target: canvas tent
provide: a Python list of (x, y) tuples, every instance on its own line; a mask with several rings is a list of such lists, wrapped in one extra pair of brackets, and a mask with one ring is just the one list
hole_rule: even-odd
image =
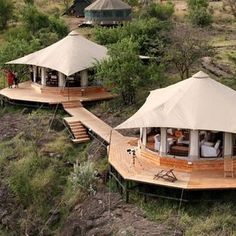
[(97, 0), (89, 6), (85, 8), (85, 19), (86, 23), (97, 24), (116, 24), (131, 20), (131, 8), (128, 4), (123, 2), (120, 0)]
[(235, 104), (236, 98), (236, 91), (212, 79), (206, 74), (204, 72), (200, 71), (190, 78), (165, 88), (155, 90), (151, 92), (143, 106), (131, 117), (116, 128), (119, 129), (149, 127), (168, 127), (195, 130), (202, 130), (221, 131), (233, 133), (236, 133), (236, 124), (235, 120), (236, 114), (236, 108)]
[(103, 46), (97, 44), (79, 35), (76, 31), (72, 31), (68, 36), (57, 42), (45, 48), (30, 54), (18, 59), (9, 62), (6, 64), (21, 64), (32, 65), (55, 70), (62, 73), (67, 76), (69, 76), (77, 72), (85, 70), (94, 66), (95, 63), (104, 59), (107, 57), (107, 48)]

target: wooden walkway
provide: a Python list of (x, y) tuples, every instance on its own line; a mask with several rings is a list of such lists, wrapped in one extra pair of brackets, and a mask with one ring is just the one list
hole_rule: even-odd
[(80, 108), (66, 108), (65, 111), (71, 115), (71, 117), (64, 118), (68, 123), (71, 122), (79, 121), (86, 127), (90, 130), (91, 130), (99, 136), (109, 144), (110, 142), (110, 137), (112, 134), (112, 141), (116, 142), (125, 139), (126, 141), (126, 138), (107, 124), (83, 107), (78, 107)]

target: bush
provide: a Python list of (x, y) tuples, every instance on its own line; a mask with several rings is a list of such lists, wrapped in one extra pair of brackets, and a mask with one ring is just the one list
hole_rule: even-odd
[(143, 16), (148, 17), (152, 17), (157, 18), (157, 19), (162, 21), (169, 20), (172, 16), (174, 12), (174, 4), (173, 6), (172, 2), (168, 2), (165, 4), (157, 3), (153, 3), (151, 4), (147, 7), (146, 12)]
[(195, 9), (191, 11), (190, 10), (189, 18), (192, 24), (195, 25), (201, 26), (201, 27), (210, 25), (212, 22), (212, 16), (208, 11), (206, 8), (197, 8)]
[(190, 22), (194, 25), (196, 25), (201, 26), (201, 27), (210, 25), (212, 22), (212, 15), (209, 10), (208, 7), (209, 5), (208, 0), (188, 0), (189, 13), (188, 18), (189, 16)]
[(65, 21), (63, 21), (57, 17), (53, 16), (54, 17), (49, 17), (43, 13), (39, 11), (38, 11), (36, 7), (32, 5), (27, 5), (29, 6), (25, 7), (22, 13), (22, 20), (25, 28), (34, 34), (39, 32), (43, 29), (47, 29), (48, 34), (49, 33), (54, 32), (58, 34), (59, 38), (64, 37), (67, 33), (68, 35), (68, 29), (64, 22)]
[(69, 178), (73, 186), (75, 191), (79, 189), (84, 192), (89, 193), (94, 193), (95, 191), (96, 181), (94, 165), (92, 162), (88, 161), (81, 164), (82, 165), (74, 164), (74, 170), (71, 174), (70, 178)]
[(97, 27), (93, 32), (94, 39), (99, 43), (105, 45), (113, 44), (121, 41), (126, 38), (128, 39), (132, 38), (133, 41), (138, 44), (139, 50), (141, 55), (147, 55), (154, 54), (149, 51), (154, 48), (158, 51), (158, 55), (163, 46), (165, 46), (168, 42), (168, 32), (171, 27), (171, 23), (164, 21), (160, 21), (156, 18), (151, 18), (149, 19), (144, 19), (134, 20), (131, 22), (123, 25), (123, 27), (111, 28), (105, 28)]
[(0, 30), (2, 30), (6, 28), (7, 26), (8, 21), (13, 17), (13, 13), (14, 7), (13, 2), (10, 0), (0, 0)]
[(33, 33), (35, 33), (40, 30), (40, 29), (49, 27), (50, 23), (48, 16), (43, 13), (39, 12), (33, 5), (28, 5), (27, 8), (26, 6), (22, 12), (22, 20), (25, 27), (25, 28)]

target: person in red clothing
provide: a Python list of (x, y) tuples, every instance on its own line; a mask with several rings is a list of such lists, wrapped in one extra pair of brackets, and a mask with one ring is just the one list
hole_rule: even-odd
[(13, 72), (9, 70), (7, 73), (7, 79), (8, 87), (11, 88), (12, 88), (14, 81), (14, 73)]

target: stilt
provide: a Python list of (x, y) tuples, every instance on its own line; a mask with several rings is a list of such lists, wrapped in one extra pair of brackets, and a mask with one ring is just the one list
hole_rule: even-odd
[(125, 183), (125, 198), (127, 204), (129, 201), (129, 181), (126, 180)]

